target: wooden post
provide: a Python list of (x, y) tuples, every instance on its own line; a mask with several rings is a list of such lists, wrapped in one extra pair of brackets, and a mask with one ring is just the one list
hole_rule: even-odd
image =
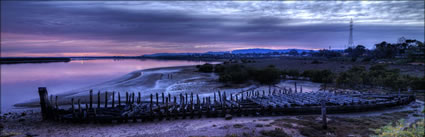
[(80, 99), (78, 99), (77, 103), (78, 101), (78, 105), (79, 115), (81, 115), (82, 111)]
[(200, 95), (196, 94), (198, 107), (200, 105), (200, 101), (199, 96)]
[(193, 99), (193, 92), (191, 92), (191, 97), (190, 95), (191, 101), (190, 100), (191, 105), (190, 103), (191, 118), (195, 117), (194, 116), (194, 111), (193, 106), (194, 106), (193, 102), (194, 104)]
[(327, 125), (326, 110), (326, 100), (321, 100), (321, 111), (323, 124), (322, 127), (323, 129), (327, 129)]
[(116, 107), (115, 106), (115, 91), (113, 91), (112, 94), (112, 108)]
[[(183, 114), (182, 118), (185, 119), (186, 115), (185, 101), (186, 101), (188, 100), (187, 99), (187, 98), (186, 99), (187, 100), (185, 100), (185, 98), (183, 95), (181, 96), (182, 100), (181, 103), (182, 101), (181, 106), (181, 110), (183, 110)], [(187, 94), (186, 92), (186, 96), (187, 97)]]
[(159, 102), (158, 93), (156, 93), (156, 106), (160, 107), (159, 106)]
[(55, 108), (58, 109), (59, 108), (58, 105), (58, 96), (56, 96), (55, 103)]
[(210, 115), (210, 103), (211, 105), (210, 101), (210, 97), (207, 97), (207, 102), (206, 100), (207, 108), (207, 117), (211, 116)]
[(197, 103), (196, 107), (199, 118), (203, 117), (202, 116), (201, 104), (199, 103), (201, 103), (199, 99), (199, 95), (197, 93), (197, 100), (196, 105)]
[(162, 95), (162, 104), (165, 104), (165, 100), (164, 93), (163, 91), (161, 95)]
[(126, 105), (129, 104), (129, 96), (127, 91), (126, 94)]
[(142, 93), (138, 92), (138, 102), (136, 103), (140, 104), (141, 102), (141, 94)]
[[(47, 100), (50, 102), (48, 103), (53, 103), (53, 95), (50, 95), (50, 100)], [(53, 104), (49, 104), (51, 105)]]
[(218, 91), (218, 93), (220, 105), (222, 105), (222, 97), (220, 91)]
[(85, 110), (87, 114), (89, 111), (89, 106), (86, 102), (85, 105)]
[(90, 105), (90, 109), (92, 109), (93, 99), (93, 90), (91, 88), (90, 93), (90, 100), (89, 101)]
[(230, 94), (230, 99), (233, 103), (233, 96), (234, 95)]
[(216, 102), (216, 93), (214, 91), (214, 105)]
[(130, 103), (129, 106), (130, 104), (130, 109), (133, 110), (134, 98), (135, 94), (133, 91), (130, 95), (131, 99), (130, 97)]
[(73, 118), (75, 117), (75, 107), (73, 106), (75, 106), (74, 102), (74, 98), (71, 98), (71, 100), (72, 108), (71, 106)]
[(39, 87), (38, 90), (40, 98), (40, 103), (41, 109), (43, 120), (45, 120), (49, 119), (49, 110), (50, 112), (49, 108), (50, 104), (48, 98), (48, 93), (46, 88), (44, 87)]
[(108, 92), (106, 90), (105, 95), (105, 106), (103, 107), (107, 108), (108, 102)]
[(295, 93), (297, 93), (297, 83), (295, 81), (294, 85), (295, 89)]
[(188, 95), (189, 94), (185, 93), (185, 100), (184, 104), (188, 104)]
[(100, 100), (100, 91), (98, 91), (98, 96), (97, 94), (98, 98), (97, 100), (98, 104), (97, 102), (97, 108), (100, 108), (101, 103), (100, 102), (101, 98)]
[(168, 98), (170, 105), (171, 103), (171, 98), (172, 100), (170, 93), (168, 93)]
[(118, 92), (118, 106), (122, 105), (121, 104), (120, 92)]
[(165, 108), (166, 118), (168, 120), (169, 119), (169, 115), (168, 106), (169, 108), (168, 103), (168, 96), (165, 101), (166, 101), (166, 102), (165, 106), (166, 104)]
[(153, 117), (153, 96), (154, 95), (150, 94), (150, 115), (152, 119)]

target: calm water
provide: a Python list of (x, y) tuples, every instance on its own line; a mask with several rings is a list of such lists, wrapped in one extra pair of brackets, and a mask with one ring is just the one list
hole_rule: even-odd
[(67, 63), (54, 63), (32, 64), (21, 64), (1, 65), (1, 100), (0, 104), (1, 108), (1, 113), (18, 110), (20, 109), (12, 107), (14, 104), (24, 102), (33, 99), (38, 99), (38, 87), (47, 87), (49, 94), (63, 93), (70, 90), (87, 86), (110, 80), (121, 76), (133, 71), (137, 70), (161, 67), (192, 65), (204, 64), (206, 62), (194, 61), (158, 60), (146, 60), (126, 59), (122, 60), (104, 59), (100, 59), (98, 60), (73, 60)]

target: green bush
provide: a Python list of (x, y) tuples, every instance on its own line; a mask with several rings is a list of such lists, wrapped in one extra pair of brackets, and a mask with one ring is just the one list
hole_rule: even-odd
[(255, 69), (256, 73), (254, 76), (255, 76), (255, 80), (261, 83), (262, 84), (273, 84), (277, 83), (280, 79), (280, 74), (281, 74), (279, 70), (272, 66), (270, 66), (264, 69), (256, 70)]
[(311, 81), (315, 82), (324, 83), (332, 83), (333, 79), (333, 73), (329, 70), (306, 70), (300, 75), (304, 77), (308, 77), (312, 80)]
[(400, 120), (399, 122), (396, 122), (394, 126), (392, 125), (394, 124), (390, 123), (387, 125), (378, 129), (376, 129), (374, 130), (377, 135), (373, 135), (373, 137), (424, 137), (424, 131), (425, 133), (424, 126), (424, 119), (423, 119), (419, 121), (418, 121), (405, 129), (404, 120)]
[(224, 67), (222, 72), (219, 73), (220, 78), (219, 79), (220, 82), (226, 82), (241, 83), (245, 81), (250, 79), (250, 74), (249, 76), (248, 70), (242, 65), (235, 64), (228, 66)]

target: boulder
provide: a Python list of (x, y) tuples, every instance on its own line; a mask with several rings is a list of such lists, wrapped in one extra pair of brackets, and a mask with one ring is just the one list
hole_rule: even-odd
[(230, 114), (226, 114), (225, 116), (225, 120), (231, 120), (232, 119), (232, 115)]

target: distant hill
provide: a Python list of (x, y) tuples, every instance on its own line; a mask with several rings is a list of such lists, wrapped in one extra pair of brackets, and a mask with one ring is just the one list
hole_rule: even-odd
[(317, 52), (317, 50), (298, 49), (266, 49), (258, 48), (254, 48), (252, 49), (240, 49), (231, 51), (227, 51), (213, 52), (211, 51), (203, 53), (159, 53), (143, 55), (143, 57), (167, 57), (186, 56), (205, 55), (215, 55), (234, 54), (254, 54), (252, 53), (261, 54), (265, 54), (277, 52), (280, 53), (288, 53), (292, 50), (296, 50), (298, 53), (307, 52), (307, 53), (312, 52)]
[(232, 54), (246, 54), (255, 53), (264, 54), (276, 52), (281, 53), (289, 53), (291, 50), (295, 50), (299, 53), (306, 52), (310, 52), (314, 50), (297, 49), (265, 49), (255, 48), (253, 49), (246, 49), (234, 50), (233, 49)]

